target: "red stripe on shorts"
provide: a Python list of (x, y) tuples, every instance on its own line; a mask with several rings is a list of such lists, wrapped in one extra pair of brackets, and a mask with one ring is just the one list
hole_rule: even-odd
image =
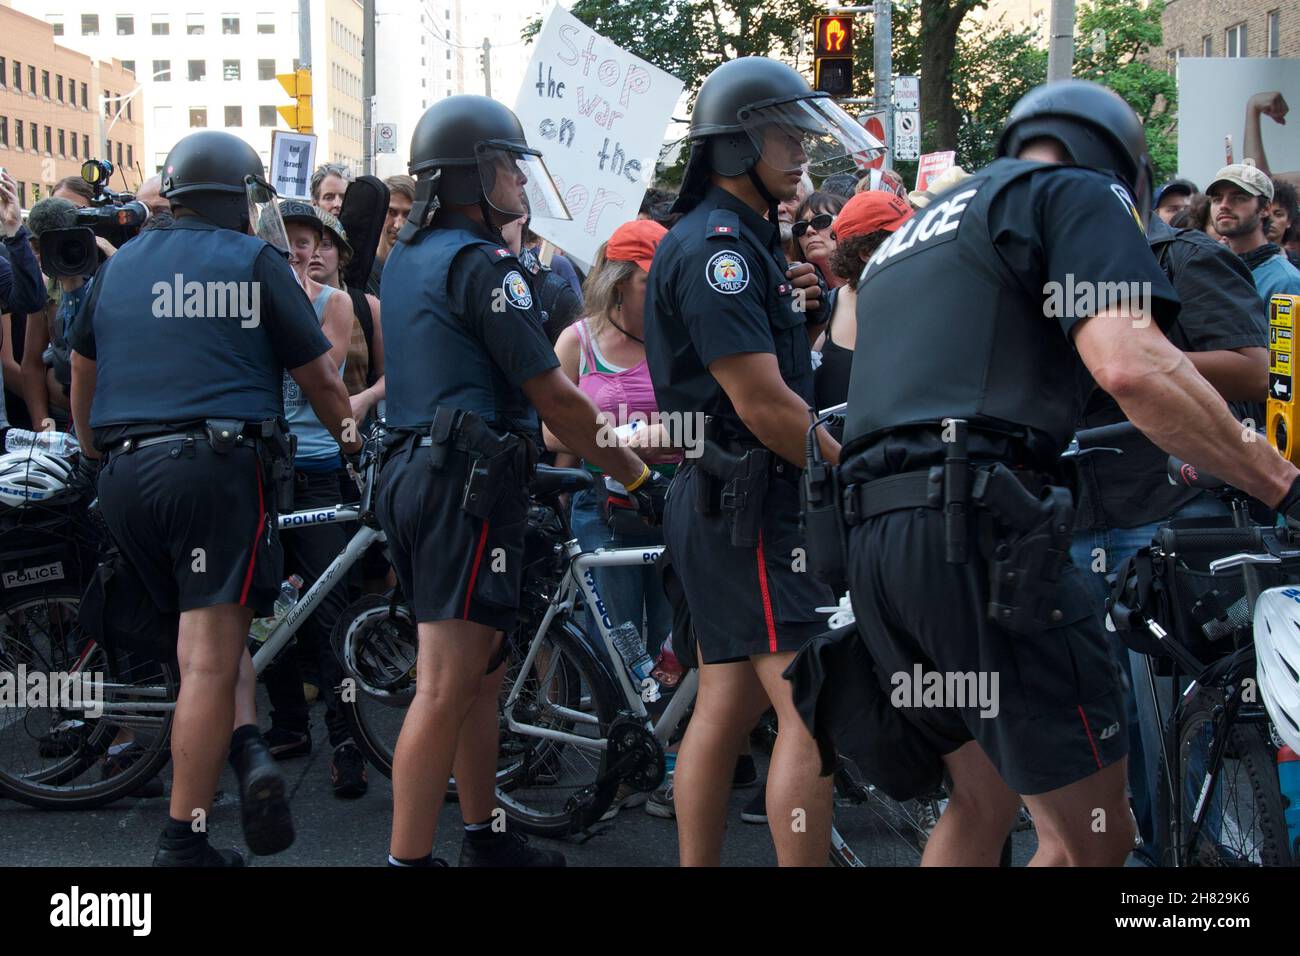
[(1101, 760), (1092, 734), (1085, 714), (1081, 705), (1077, 705), (1078, 712), (1083, 725), (1095, 760), (1097, 764), (1098, 769), (1102, 769), (1103, 765)]
[(476, 550), (462, 615), (462, 619), (468, 620), (468, 616), (473, 593), (484, 550), (489, 529), (489, 521), (484, 520)]
[(756, 553), (759, 583), (770, 652), (777, 653), (777, 639), (766, 571), (761, 528), (759, 533)]
[(245, 605), (253, 577), (258, 546), (264, 528), (266, 517), (264, 502), (261, 464), (259, 460), (256, 464), (259, 515), (256, 532), (253, 540), (252, 551), (246, 572), (239, 602), (241, 606)]

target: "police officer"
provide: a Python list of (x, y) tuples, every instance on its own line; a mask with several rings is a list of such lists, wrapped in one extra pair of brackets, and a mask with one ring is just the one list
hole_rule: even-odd
[(597, 409), (564, 375), (545, 334), (536, 294), (500, 233), (501, 225), (530, 211), (535, 218), (569, 218), (538, 152), (528, 147), (519, 121), (507, 107), (481, 96), (457, 95), (434, 103), (421, 118), (412, 138), (410, 172), (418, 179), (415, 204), (385, 267), (384, 309), (388, 423), (395, 439), (382, 469), (377, 507), (401, 587), (417, 619), (419, 681), (394, 752), (394, 817), (389, 863), (406, 866), (446, 865), (431, 856), (438, 813), (453, 771), (466, 832), (460, 856), (461, 866), (563, 866), (562, 855), (528, 846), (512, 833), (494, 830), (498, 697), (506, 652), (502, 632), (513, 628), (519, 597), (528, 482), (537, 451), (526, 436), (539, 433), (538, 412), (566, 444), (629, 488), (618, 505), (653, 515), (652, 490), (663, 483), (627, 449), (598, 445)]
[(1298, 472), (1262, 443), (1247, 443), (1223, 399), (1161, 331), (1178, 314), (1178, 298), (1149, 249), (1142, 229), (1150, 212), (1151, 170), (1141, 123), (1117, 94), (1085, 81), (1062, 81), (1031, 90), (1011, 111), (995, 163), (941, 194), (883, 244), (863, 268), (841, 472), (846, 482), (849, 577), (858, 626), (883, 682), (890, 681), (904, 716), (942, 757), (953, 783), (950, 804), (926, 846), (924, 864), (995, 864), (1023, 798), (1039, 832), (1035, 864), (1120, 865), (1133, 847), (1132, 819), (1125, 793), (1127, 737), (1120, 681), (1080, 570), (1068, 562), (1073, 505), (1054, 473), (1079, 416), (1080, 361), (1135, 425), (1167, 452), (1189, 459), (1269, 503), (1292, 509), (1300, 498)]
[[(315, 313), (287, 264), (284, 232), (257, 153), (238, 137), (207, 130), (182, 139), (167, 156), (162, 189), (176, 217), (173, 226), (140, 234), (103, 265), (74, 327), (72, 405), (83, 454), (107, 457), (98, 481), (103, 514), (116, 543), (159, 607), (181, 612), (177, 650), (182, 688), (172, 724), (173, 785), (169, 821), (159, 842), (155, 865), (241, 865), (239, 853), (213, 849), (195, 819), (209, 814), (222, 762), (228, 753), (239, 778), (245, 838), (254, 854), (278, 853), (294, 840), (284, 784), (257, 732), (253, 707), (253, 671), (246, 647), (251, 617), (270, 614), (282, 576), (270, 463), (286, 474), (281, 372), (287, 368), (327, 428), (338, 439), (350, 413), (348, 399)], [(342, 444), (349, 455), (360, 450), (354, 436)]]
[[(815, 608), (831, 602), (831, 593), (804, 570), (798, 489), (813, 391), (809, 319), (821, 323), (815, 272), (807, 263), (792, 269), (781, 250), (777, 206), (796, 195), (805, 163), (818, 164), (881, 146), (823, 93), (815, 93), (794, 69), (771, 59), (745, 56), (718, 67), (701, 86), (690, 122), (691, 155), (675, 211), (685, 213), (659, 245), (649, 277), (645, 312), (647, 357), (661, 414), (687, 438), (686, 416), (710, 418), (703, 454), (689, 447), (665, 510), (665, 539), (682, 581), (703, 665), (695, 711), (680, 750), (674, 783), (682, 865), (718, 865), (731, 778), (745, 737), (765, 709), (775, 705), (780, 730), (768, 777), (767, 814), (781, 865), (820, 865), (826, 859), (831, 815), (831, 780), (820, 777), (817, 746), (795, 714), (783, 671), (803, 641), (825, 627)], [(818, 438), (833, 461), (839, 446), (823, 432)], [(806, 817), (806, 829), (788, 825), (797, 809)]]

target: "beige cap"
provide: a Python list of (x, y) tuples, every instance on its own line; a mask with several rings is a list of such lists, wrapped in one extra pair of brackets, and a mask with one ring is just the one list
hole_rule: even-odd
[(1252, 159), (1246, 158), (1242, 163), (1228, 165), (1219, 170), (1206, 190), (1207, 195), (1211, 193), (1219, 182), (1229, 182), (1251, 195), (1262, 196), (1271, 201), (1274, 195), (1273, 185), (1269, 176), (1257, 167)]

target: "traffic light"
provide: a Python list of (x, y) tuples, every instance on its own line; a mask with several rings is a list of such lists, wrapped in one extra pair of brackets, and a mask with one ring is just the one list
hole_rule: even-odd
[(313, 133), (313, 124), (311, 98), (312, 86), (310, 69), (299, 69), (292, 73), (278, 74), (276, 78), (289, 95), (295, 98), (297, 104), (290, 106), (282, 106), (276, 107), (279, 113), (290, 127), (301, 133)]
[(827, 16), (815, 16), (814, 71), (814, 89), (836, 96), (849, 96), (852, 92), (853, 55), (853, 16)]

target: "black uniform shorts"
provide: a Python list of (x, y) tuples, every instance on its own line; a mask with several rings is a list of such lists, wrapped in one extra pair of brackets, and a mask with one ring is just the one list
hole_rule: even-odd
[(468, 620), (510, 633), (513, 628), (520, 597), (528, 498), (524, 486), (504, 488), (488, 521), (473, 517), (460, 508), (469, 459), (464, 452), (450, 450), (443, 470), (435, 473), (429, 466), (429, 447), (416, 447), (412, 453), (403, 444), (391, 452), (380, 473), (376, 510), (402, 590), (418, 623), (455, 619)]
[(155, 603), (164, 611), (185, 611), (223, 604), (237, 604), (252, 608), (255, 616), (270, 615), (282, 579), (283, 559), (277, 530), (273, 494), (264, 485), (263, 468), (254, 447), (239, 446), (222, 455), (214, 451), (202, 437), (189, 446), (177, 441), (153, 445), (128, 453), (111, 453), (99, 476), (98, 490), (103, 516), (122, 555), (136, 568)]
[(673, 481), (664, 510), (664, 537), (684, 589), (702, 663), (722, 663), (743, 660), (756, 655), (798, 650), (807, 640), (827, 630), (826, 617), (814, 609), (835, 603), (830, 590), (807, 572), (803, 536), (799, 528), (800, 505), (797, 484), (780, 477), (771, 478), (766, 496), (758, 547), (740, 548), (731, 545), (727, 516), (696, 514), (694, 484), (706, 477), (688, 461)]
[(1056, 606), (1064, 612), (1060, 624), (1032, 636), (1017, 635), (994, 625), (987, 617), (987, 566), (976, 545), (979, 538), (972, 523), (970, 561), (953, 565), (945, 561), (944, 517), (940, 510), (921, 508), (881, 514), (850, 530), (849, 581), (857, 624), (894, 705), (922, 731), (938, 754), (947, 754), (971, 739), (976, 740), (1009, 786), (1019, 794), (1042, 794), (1078, 781), (1126, 756), (1128, 739), (1121, 677), (1079, 570), (1071, 564), (1063, 574)]

